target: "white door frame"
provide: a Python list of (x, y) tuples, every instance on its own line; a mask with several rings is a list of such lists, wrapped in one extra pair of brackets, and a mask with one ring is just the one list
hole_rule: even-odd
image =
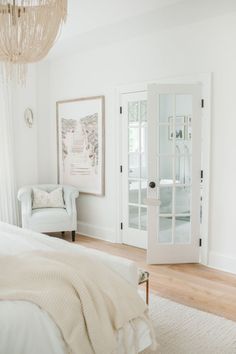
[(116, 233), (116, 243), (122, 243), (122, 231), (120, 226), (122, 221), (122, 175), (120, 172), (120, 165), (122, 165), (121, 136), (121, 127), (122, 129), (120, 108), (121, 104), (122, 94), (147, 91), (147, 85), (150, 83), (167, 84), (189, 84), (200, 83), (202, 86), (202, 98), (204, 101), (204, 106), (202, 109), (202, 158), (203, 180), (202, 220), (201, 231), (202, 246), (200, 250), (200, 263), (208, 266), (208, 260), (209, 224), (210, 180), (210, 166), (211, 144), (211, 97), (212, 75), (211, 73), (181, 76), (163, 78), (154, 80), (150, 80), (140, 83), (120, 86), (116, 88), (116, 122), (115, 126), (116, 130), (117, 152), (116, 150), (117, 172), (116, 180), (117, 190), (117, 202), (116, 209), (117, 207), (116, 218), (117, 222)]

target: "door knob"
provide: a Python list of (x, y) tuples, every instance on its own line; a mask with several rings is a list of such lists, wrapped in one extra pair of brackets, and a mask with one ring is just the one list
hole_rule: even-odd
[(149, 187), (153, 189), (154, 188), (156, 187), (156, 183), (152, 181), (149, 183)]

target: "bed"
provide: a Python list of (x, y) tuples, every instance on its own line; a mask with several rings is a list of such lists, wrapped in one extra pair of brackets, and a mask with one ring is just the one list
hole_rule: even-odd
[[(26, 301), (0, 301), (0, 354), (17, 354), (21, 353), (28, 354), (67, 354), (68, 352), (65, 344), (62, 338), (60, 331), (49, 315), (34, 303)], [(0, 223), (0, 256), (11, 255), (18, 255), (28, 251), (66, 251), (72, 254), (79, 253), (85, 253), (100, 261), (122, 277), (136, 288), (137, 286), (137, 268), (134, 262), (122, 258), (109, 255), (102, 252), (86, 248), (79, 245), (73, 245), (63, 240), (54, 238), (10, 225), (4, 223)], [(140, 352), (153, 344), (153, 339), (147, 324), (141, 319), (137, 319), (135, 325), (129, 324), (125, 331), (121, 328), (116, 334), (116, 349), (114, 354), (135, 354)], [(129, 353), (125, 349), (124, 343), (128, 341), (129, 345)]]

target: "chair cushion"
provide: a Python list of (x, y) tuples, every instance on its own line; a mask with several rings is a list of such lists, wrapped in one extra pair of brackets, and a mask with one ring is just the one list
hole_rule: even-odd
[(44, 190), (36, 188), (33, 188), (33, 204), (32, 209), (47, 208), (65, 208), (64, 199), (63, 201), (62, 187), (59, 187), (50, 192), (48, 192)]
[(67, 213), (66, 209), (62, 208), (41, 208), (37, 209), (34, 209), (29, 220), (28, 228), (39, 232), (52, 232), (69, 231), (76, 230), (75, 225), (72, 224), (71, 216)]
[(40, 209), (36, 209), (32, 210), (32, 212), (31, 219), (35, 221), (33, 222), (52, 223), (57, 223), (68, 222), (68, 218), (69, 220), (70, 218), (66, 210), (67, 209), (61, 208), (38, 208)]

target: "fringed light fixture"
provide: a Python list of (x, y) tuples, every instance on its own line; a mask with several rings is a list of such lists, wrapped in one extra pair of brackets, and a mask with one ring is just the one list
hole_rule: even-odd
[(11, 79), (14, 73), (19, 83), (24, 83), (26, 78), (27, 64), (37, 62), (46, 56), (53, 45), (55, 41), (63, 23), (66, 19), (67, 11), (67, 0), (0, 0), (0, 61), (5, 62), (5, 75), (7, 80)]

